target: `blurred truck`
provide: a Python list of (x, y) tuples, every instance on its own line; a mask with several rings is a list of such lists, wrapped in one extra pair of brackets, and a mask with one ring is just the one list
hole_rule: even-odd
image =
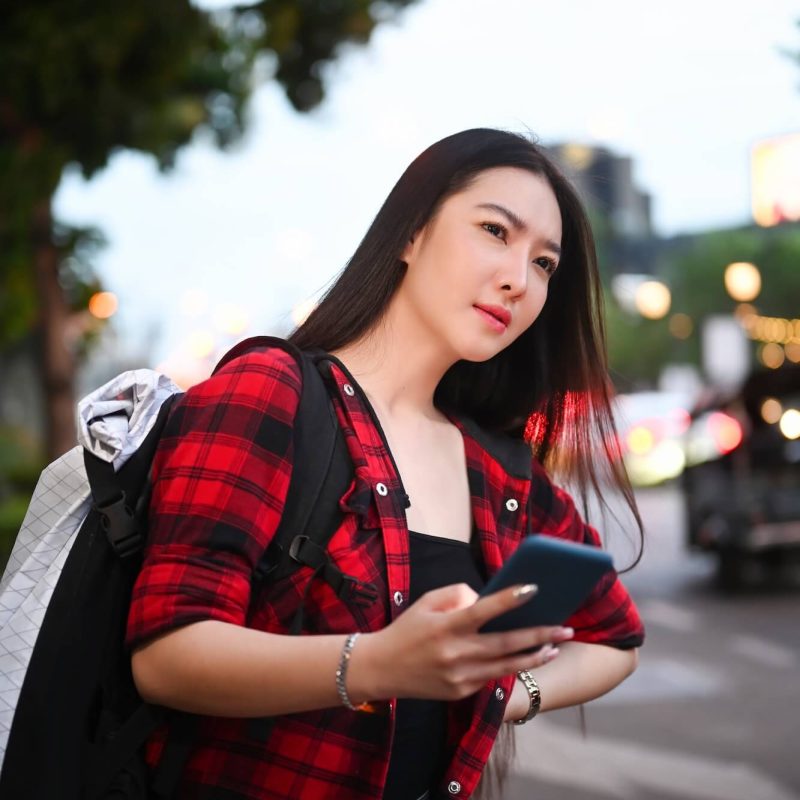
[(759, 371), (750, 375), (738, 391), (723, 397), (707, 398), (693, 409), (690, 423), (684, 437), (686, 463), (681, 478), (686, 500), (688, 542), (691, 547), (713, 552), (717, 554), (719, 583), (724, 590), (736, 591), (754, 583), (772, 580), (793, 572), (800, 563), (800, 365), (787, 363), (779, 369)]

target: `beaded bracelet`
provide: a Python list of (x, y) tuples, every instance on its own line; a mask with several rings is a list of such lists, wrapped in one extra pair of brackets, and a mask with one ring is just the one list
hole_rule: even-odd
[(347, 692), (346, 683), (346, 677), (351, 655), (355, 642), (360, 634), (358, 633), (352, 633), (347, 636), (341, 654), (338, 666), (336, 670), (336, 684), (339, 696), (343, 705), (349, 709), (355, 711), (360, 710), (363, 706), (354, 706), (351, 701)]

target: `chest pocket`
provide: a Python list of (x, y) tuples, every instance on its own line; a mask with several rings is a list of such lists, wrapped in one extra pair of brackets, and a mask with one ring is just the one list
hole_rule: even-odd
[(497, 518), (498, 534), (498, 541), (502, 554), (503, 560), (507, 559), (516, 548), (524, 536), (530, 533), (527, 510), (529, 486), (506, 485), (503, 493)]

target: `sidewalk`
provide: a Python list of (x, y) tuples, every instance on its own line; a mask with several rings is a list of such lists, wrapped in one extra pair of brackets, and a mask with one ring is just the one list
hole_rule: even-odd
[(608, 800), (613, 797), (628, 800), (781, 800), (800, 800), (796, 794), (776, 782), (763, 772), (747, 764), (706, 757), (682, 751), (678, 740), (675, 749), (655, 748), (637, 742), (589, 734), (588, 739), (582, 739), (576, 711), (561, 712), (558, 721), (541, 718), (519, 730), (514, 775), (502, 800)]

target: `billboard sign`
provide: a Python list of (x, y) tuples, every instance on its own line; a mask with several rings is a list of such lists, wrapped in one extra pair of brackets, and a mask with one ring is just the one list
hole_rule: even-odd
[(789, 221), (800, 221), (800, 132), (759, 141), (752, 147), (751, 166), (751, 194), (753, 216), (757, 224), (763, 226), (772, 226)]

